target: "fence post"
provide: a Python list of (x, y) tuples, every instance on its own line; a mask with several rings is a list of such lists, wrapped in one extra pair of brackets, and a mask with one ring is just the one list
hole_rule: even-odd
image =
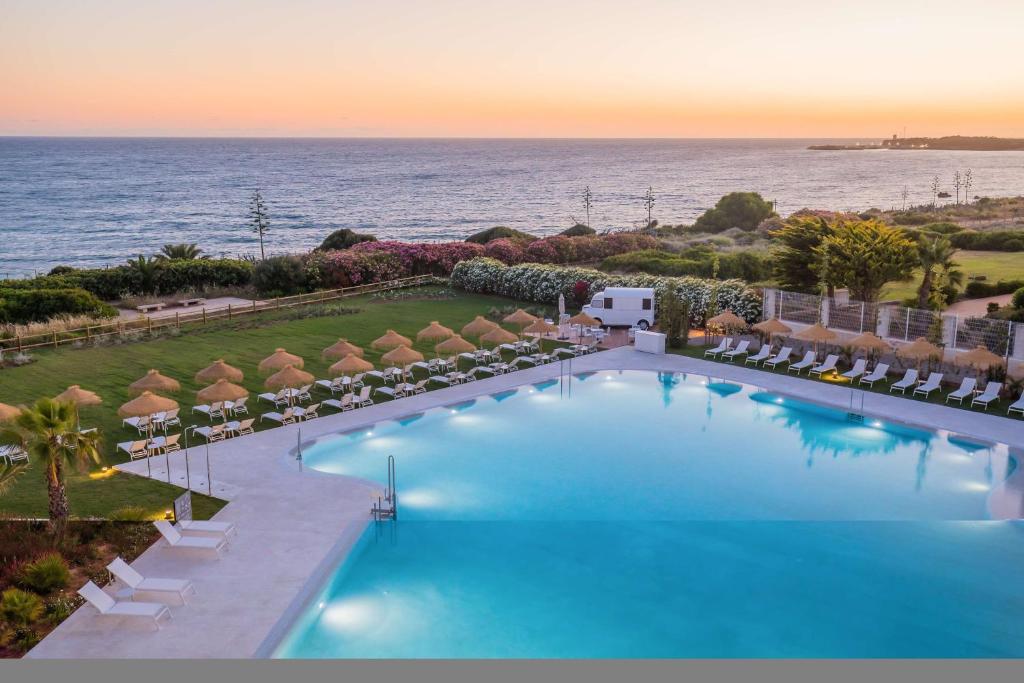
[(117, 324), (117, 329), (119, 337), (123, 338), (124, 334), (124, 328), (123, 321), (119, 320)]
[(55, 349), (58, 348), (58, 342), (57, 335), (56, 331), (52, 331), (52, 342)]
[(207, 311), (205, 305), (202, 309), (202, 320), (203, 324), (207, 324)]
[(232, 305), (229, 303), (227, 308), (228, 318), (229, 322), (232, 318)]
[(90, 327), (86, 325), (85, 332), (87, 342), (91, 341)]
[(22, 340), (22, 338), (19, 334), (17, 337), (17, 344), (18, 352), (20, 355), (23, 351)]
[(958, 334), (959, 322), (959, 315), (954, 315), (954, 324), (951, 345), (954, 350), (954, 352), (957, 347)]
[(859, 330), (860, 334), (864, 332), (865, 314), (865, 302), (861, 302), (860, 328)]
[(905, 341), (909, 341), (909, 326), (911, 309), (909, 307), (906, 309), (905, 326)]
[(176, 328), (180, 329), (180, 321), (179, 312), (175, 310), (175, 324)]
[(255, 313), (257, 312), (257, 306), (255, 298), (252, 302), (252, 312)]
[(150, 336), (152, 336), (153, 324), (153, 318), (148, 316), (147, 317), (147, 329)]

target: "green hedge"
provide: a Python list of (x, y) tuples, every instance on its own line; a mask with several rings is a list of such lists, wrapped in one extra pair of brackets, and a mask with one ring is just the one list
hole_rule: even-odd
[(1007, 294), (1012, 294), (1024, 286), (1024, 280), (1001, 281), (995, 283), (991, 283), (983, 281), (972, 281), (967, 284), (965, 288), (965, 296), (968, 298), (977, 298), (997, 296)]
[(953, 246), (962, 249), (987, 251), (1019, 252), (1024, 251), (1024, 231), (1018, 230), (1007, 230), (1003, 231), (979, 232), (962, 232), (951, 235), (950, 240)]
[[(642, 250), (608, 257), (600, 264), (600, 270), (607, 272), (616, 271), (630, 273), (637, 272), (669, 276), (685, 276), (712, 277), (714, 273), (714, 254), (709, 248), (695, 247), (678, 254), (659, 250)], [(723, 279), (739, 279), (749, 282), (756, 282), (768, 279), (771, 275), (771, 264), (764, 255), (748, 251), (718, 254), (719, 264), (718, 276)]]
[(101, 301), (91, 293), (79, 288), (47, 289), (5, 289), (0, 289), (0, 322), (19, 324), (45, 321), (54, 317), (74, 315), (88, 315), (98, 317), (112, 317), (117, 315), (117, 311)]

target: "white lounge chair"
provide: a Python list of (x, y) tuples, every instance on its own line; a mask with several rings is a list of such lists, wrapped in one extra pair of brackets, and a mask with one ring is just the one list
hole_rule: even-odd
[(463, 381), (474, 381), (480, 378), (478, 376), (483, 376), (488, 374), (492, 377), (496, 373), (491, 368), (484, 366), (480, 366), (470, 369), (468, 372), (461, 375)]
[(254, 418), (248, 418), (241, 421), (232, 421), (224, 425), (224, 430), (233, 435), (238, 436), (250, 434), (254, 433)]
[(722, 354), (731, 349), (732, 342), (731, 338), (726, 337), (721, 341), (717, 347), (705, 350), (704, 357), (710, 356), (714, 358), (721, 354)]
[(432, 381), (449, 386), (455, 381), (455, 378), (444, 375), (433, 375), (428, 378), (428, 381)]
[(926, 399), (933, 391), (940, 389), (943, 377), (943, 373), (931, 372), (924, 383), (915, 388), (913, 395), (915, 396), (919, 394), (923, 395)]
[(235, 534), (237, 530), (234, 523), (208, 520), (182, 520), (173, 525), (184, 537), (195, 536), (208, 536), (226, 539)]
[(289, 390), (283, 389), (275, 393), (269, 392), (258, 394), (258, 400), (263, 400), (272, 403), (278, 407), (288, 405), (289, 401)]
[(749, 351), (750, 340), (741, 340), (738, 344), (735, 349), (730, 350), (723, 353), (722, 357), (732, 361), (738, 356), (747, 355)]
[(820, 378), (823, 374), (831, 372), (836, 372), (839, 358), (838, 354), (829, 354), (823, 363), (814, 367), (809, 371), (809, 375), (816, 375)]
[(919, 374), (917, 369), (913, 368), (907, 370), (903, 378), (890, 386), (890, 393), (899, 390), (901, 394), (905, 394), (906, 389), (913, 387), (917, 384)]
[(991, 402), (997, 400), (1002, 389), (1002, 383), (989, 381), (986, 385), (985, 389), (981, 394), (974, 397), (971, 403), (971, 407), (982, 405), (986, 411)]
[(352, 403), (354, 407), (359, 408), (368, 405), (373, 405), (374, 403), (371, 394), (373, 388), (369, 386), (365, 386), (360, 390), (360, 394), (352, 394)]
[(165, 520), (158, 520), (153, 523), (160, 532), (167, 544), (168, 549), (196, 552), (215, 555), (219, 559), (227, 544), (223, 538), (212, 538), (204, 536), (183, 536), (175, 527)]
[(206, 415), (211, 420), (224, 417), (224, 402), (220, 401), (209, 404), (205, 404), (193, 406), (192, 411), (194, 413), (200, 413)]
[(221, 424), (200, 427), (194, 426), (192, 429), (193, 434), (198, 434), (204, 437), (207, 443), (211, 443), (223, 440), (227, 437), (225, 431), (225, 425)]
[(145, 435), (149, 433), (149, 430), (152, 424), (152, 416), (142, 416), (140, 417), (129, 417), (122, 420), (123, 426), (131, 427), (137, 429), (140, 435)]
[(263, 413), (260, 418), (261, 422), (267, 419), (277, 422), (283, 425), (291, 424), (296, 421), (295, 409), (291, 408), (287, 408), (283, 413), (273, 412)]
[(866, 384), (871, 387), (876, 382), (882, 382), (886, 381), (889, 368), (889, 364), (879, 363), (874, 368), (871, 373), (863, 376), (859, 379), (859, 384)]
[(788, 371), (795, 371), (798, 375), (805, 369), (812, 368), (817, 362), (817, 355), (815, 351), (811, 350), (812, 351), (807, 351), (801, 361), (789, 365)]
[(18, 462), (27, 462), (29, 459), (28, 453), (18, 445), (0, 445), (0, 462), (6, 461), (12, 465)]
[(963, 379), (959, 388), (946, 396), (946, 403), (948, 404), (950, 400), (956, 400), (962, 405), (964, 399), (973, 394), (977, 384), (976, 378), (968, 377)]
[(1024, 417), (1024, 392), (1014, 403), (1009, 406), (1007, 411), (1007, 415), (1014, 413), (1019, 413)]
[(341, 399), (328, 399), (323, 401), (322, 404), (343, 412), (355, 409), (352, 402), (353, 396), (351, 393), (343, 395)]
[(792, 351), (792, 347), (783, 347), (777, 355), (765, 361), (763, 365), (766, 367), (770, 367), (774, 369), (777, 366), (781, 364), (788, 364)]
[(757, 354), (748, 356), (745, 360), (745, 364), (753, 363), (756, 366), (763, 361), (768, 360), (772, 355), (772, 349), (771, 344), (761, 344)]
[(181, 427), (180, 410), (176, 408), (165, 412), (159, 422), (159, 428), (166, 434), (169, 427), (176, 426)]
[(855, 361), (853, 368), (841, 374), (841, 376), (852, 381), (862, 376), (866, 372), (867, 360), (865, 359), (859, 359)]
[(319, 418), (318, 412), (317, 412), (321, 404), (319, 403), (314, 403), (304, 408), (302, 407), (295, 407), (293, 411), (294, 416), (299, 420), (307, 420)]
[(147, 440), (141, 440), (137, 441), (123, 442), (117, 444), (117, 450), (125, 452), (132, 460), (144, 458), (149, 455), (149, 444)]
[(227, 401), (224, 406), (225, 410), (230, 414), (234, 416), (241, 414), (248, 414), (247, 404), (248, 398), (247, 396), (234, 401)]
[(186, 604), (185, 596), (190, 593), (195, 594), (195, 588), (191, 581), (180, 579), (158, 578), (146, 578), (124, 561), (121, 557), (116, 557), (107, 567), (108, 571), (115, 576), (132, 590), (133, 596), (137, 593), (167, 594), (178, 597), (174, 604)]
[(156, 628), (161, 629), (160, 620), (165, 617), (170, 618), (170, 612), (166, 605), (156, 603), (127, 601), (117, 601), (93, 582), (90, 581), (81, 588), (77, 592), (95, 608), (101, 616), (112, 617), (151, 620)]
[(343, 376), (330, 380), (318, 380), (314, 383), (318, 386), (331, 392), (332, 395), (336, 393), (344, 393), (348, 391), (350, 382), (348, 377)]

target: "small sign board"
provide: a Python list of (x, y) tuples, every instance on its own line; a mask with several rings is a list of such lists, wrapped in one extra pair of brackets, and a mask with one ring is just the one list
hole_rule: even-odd
[(178, 522), (192, 519), (192, 510), (191, 491), (186, 491), (174, 501), (173, 509), (175, 522)]

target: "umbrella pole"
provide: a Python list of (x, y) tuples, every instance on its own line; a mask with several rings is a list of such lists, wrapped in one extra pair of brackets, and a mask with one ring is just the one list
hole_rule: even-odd
[(209, 454), (209, 445), (207, 442), (206, 447), (206, 455), (207, 475), (208, 491), (208, 495), (212, 496), (212, 485)]
[(147, 452), (147, 476), (152, 479), (151, 463), (151, 459), (150, 446), (152, 441), (153, 435), (152, 421), (151, 418), (147, 428), (148, 439), (146, 448)]
[(186, 489), (191, 489), (190, 482), (188, 453), (189, 449), (189, 431), (186, 429), (184, 433), (185, 437), (186, 445), (184, 454), (186, 467)]

